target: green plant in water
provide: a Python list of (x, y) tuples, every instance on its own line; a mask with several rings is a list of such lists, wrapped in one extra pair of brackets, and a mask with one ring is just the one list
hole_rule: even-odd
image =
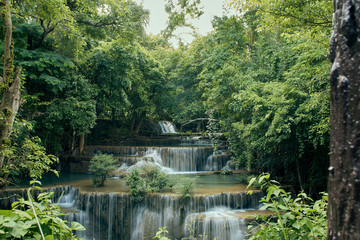
[(145, 187), (145, 191), (148, 192), (163, 192), (169, 190), (171, 190), (173, 184), (169, 176), (164, 172), (156, 166), (146, 166), (148, 167), (143, 167), (139, 170), (144, 173)]
[(135, 168), (131, 171), (129, 175), (125, 177), (125, 184), (130, 187), (130, 192), (132, 202), (139, 202), (144, 198), (145, 193), (154, 192), (159, 192), (170, 191), (173, 186), (173, 182), (168, 175), (156, 166), (147, 165), (140, 168)]
[(82, 225), (76, 222), (72, 222), (70, 228), (67, 224), (67, 222), (60, 218), (62, 215), (60, 207), (51, 203), (51, 200), (54, 194), (53, 192), (46, 192), (40, 193), (37, 197), (38, 201), (35, 201), (31, 193), (33, 189), (43, 190), (38, 186), (34, 186), (41, 183), (37, 181), (32, 181), (33, 186), (28, 189), (27, 194), (28, 199), (21, 198), (12, 204), (12, 210), (0, 210), (0, 231), (1, 239), (34, 239), (38, 240), (67, 239), (82, 239), (73, 234), (73, 231), (84, 231), (85, 229)]
[(167, 232), (166, 227), (161, 227), (154, 237), (153, 238), (153, 239), (166, 240), (171, 240), (165, 236), (167, 235), (165, 234), (168, 234), (168, 230)]
[(256, 215), (255, 217), (264, 221), (263, 223), (251, 225), (248, 226), (250, 233), (250, 239), (283, 239), (287, 240), (294, 239), (326, 239), (327, 233), (327, 217), (326, 212), (328, 200), (327, 194), (323, 192), (321, 200), (315, 201), (302, 192), (294, 199), (292, 197), (290, 193), (282, 189), (277, 181), (270, 180), (270, 174), (262, 174), (257, 178), (252, 178), (248, 186), (249, 187), (256, 182), (261, 185), (261, 189), (266, 190), (266, 194), (260, 201), (264, 204), (259, 210), (269, 210), (275, 212), (271, 217)]
[(176, 179), (177, 184), (174, 186), (175, 190), (185, 198), (190, 198), (192, 195), (194, 188), (195, 182), (197, 178), (198, 177), (192, 177), (194, 178), (188, 177), (179, 176), (177, 180)]
[(101, 154), (101, 153), (96, 155), (91, 159), (90, 164), (89, 171), (93, 173), (93, 186), (96, 187), (103, 186), (105, 182), (109, 172), (113, 171), (117, 168), (116, 159), (114, 159), (112, 155), (106, 154)]
[(131, 196), (131, 200), (136, 203), (141, 201), (142, 200), (145, 193), (145, 183), (144, 179), (140, 176), (140, 172), (139, 169), (135, 168), (130, 172), (130, 174), (125, 177), (125, 184), (130, 187), (130, 190), (129, 191)]

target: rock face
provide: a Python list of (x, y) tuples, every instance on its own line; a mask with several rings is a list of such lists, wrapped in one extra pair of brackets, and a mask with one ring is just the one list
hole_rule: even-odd
[(331, 41), (331, 53), (332, 67), (330, 80), (331, 82), (331, 152), (329, 174), (329, 181), (328, 185), (329, 193), (328, 217), (329, 221), (328, 230), (328, 239), (360, 239), (360, 30), (359, 26), (360, 16), (360, 1), (356, 0), (334, 0), (334, 6), (333, 35)]

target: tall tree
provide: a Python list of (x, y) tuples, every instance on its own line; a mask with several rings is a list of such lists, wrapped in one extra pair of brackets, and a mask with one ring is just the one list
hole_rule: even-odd
[(0, 107), (0, 172), (3, 164), (4, 156), (4, 151), (7, 140), (10, 136), (12, 131), (12, 127), (17, 113), (19, 108), (20, 102), (20, 77), (21, 67), (19, 66), (14, 75), (14, 69), (13, 62), (14, 58), (13, 53), (12, 27), (11, 13), (10, 0), (4, 0), (0, 2), (1, 14), (5, 21), (4, 55), (3, 56), (4, 61), (3, 74), (2, 79), (0, 76), (0, 93), (2, 96)]
[(360, 28), (359, 24), (360, 18), (360, 2), (351, 0), (334, 0), (335, 13), (334, 17), (333, 36), (331, 42), (331, 59), (333, 64), (330, 78), (331, 84), (331, 151), (328, 188), (329, 188), (328, 225), (328, 239), (360, 239), (360, 107), (360, 53)]

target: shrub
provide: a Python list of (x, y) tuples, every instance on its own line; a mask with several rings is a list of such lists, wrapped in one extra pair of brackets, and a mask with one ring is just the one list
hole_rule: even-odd
[(152, 166), (148, 167), (139, 169), (144, 172), (145, 187), (145, 191), (148, 192), (163, 192), (169, 190), (171, 190), (172, 186), (172, 182), (170, 178), (167, 174), (157, 167), (155, 166)]
[(249, 225), (250, 232), (252, 235), (249, 239), (322, 239), (326, 239), (327, 233), (327, 217), (326, 213), (328, 198), (327, 194), (323, 193), (322, 198), (314, 202), (314, 201), (303, 192), (297, 195), (297, 198), (293, 199), (290, 193), (285, 191), (279, 187), (279, 183), (273, 180), (270, 180), (270, 174), (263, 174), (256, 178), (251, 179), (249, 186), (250, 186), (256, 181), (260, 184), (262, 189), (266, 190), (266, 194), (260, 201), (264, 204), (259, 210), (270, 210), (274, 212), (273, 216), (269, 217), (257, 215), (257, 219), (261, 219), (265, 222), (255, 226)]
[[(27, 190), (28, 200), (21, 198), (12, 204), (12, 210), (0, 210), (0, 231), (1, 239), (79, 239), (73, 233), (73, 231), (82, 231), (86, 229), (80, 224), (76, 222), (72, 222), (70, 227), (66, 224), (68, 223), (60, 218), (62, 215), (60, 207), (51, 203), (51, 200), (54, 194), (53, 192), (45, 192), (38, 195), (38, 200), (36, 203), (31, 194), (31, 188)], [(36, 184), (40, 182), (32, 182)], [(41, 190), (41, 188), (37, 187), (36, 188)]]
[(106, 154), (101, 154), (101, 153), (96, 155), (91, 159), (90, 164), (89, 171), (93, 173), (93, 183), (94, 187), (104, 186), (104, 182), (105, 182), (109, 172), (115, 170), (117, 167), (116, 163), (116, 159), (114, 159), (112, 155)]
[(125, 181), (126, 185), (130, 187), (130, 190), (131, 200), (136, 203), (141, 201), (143, 198), (144, 193), (145, 195), (145, 182), (144, 180), (140, 175), (139, 169), (135, 168), (130, 172), (130, 174), (125, 177)]
[(144, 166), (140, 168), (135, 168), (131, 171), (129, 175), (125, 177), (125, 181), (126, 185), (130, 187), (130, 192), (132, 201), (137, 202), (141, 201), (145, 193), (152, 192), (159, 192), (170, 191), (173, 186), (173, 182), (169, 175), (162, 171), (159, 167), (155, 166)]
[[(239, 183), (243, 184), (248, 185), (251, 180), (252, 179), (257, 177), (254, 175), (243, 174), (239, 174), (239, 177), (238, 175), (237, 179), (239, 182)], [(261, 183), (260, 185), (257, 181), (253, 182), (252, 182), (251, 186), (256, 188), (260, 188), (261, 187)]]
[(192, 177), (194, 178), (181, 176), (176, 180), (177, 184), (174, 186), (177, 192), (183, 196), (184, 198), (188, 198), (192, 196), (192, 194), (197, 177)]

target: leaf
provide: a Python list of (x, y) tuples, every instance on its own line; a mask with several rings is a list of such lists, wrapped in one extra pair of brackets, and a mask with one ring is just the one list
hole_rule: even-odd
[(292, 226), (297, 229), (300, 229), (301, 226), (299, 222), (295, 222)]
[(71, 229), (77, 231), (85, 231), (86, 229), (84, 226), (77, 222), (71, 222)]
[(288, 212), (283, 215), (285, 219), (286, 218), (292, 220), (296, 219), (295, 218), (295, 215), (290, 212)]
[(26, 212), (22, 211), (16, 211), (15, 213), (22, 218), (32, 219), (32, 216)]
[(10, 222), (6, 222), (2, 225), (6, 227), (12, 228), (16, 226), (16, 223), (13, 221), (8, 221)]
[(12, 217), (16, 215), (10, 210), (0, 210), (0, 217), (3, 217), (5, 216)]
[(45, 240), (53, 240), (55, 238), (51, 235), (47, 235), (45, 238)]
[(256, 177), (255, 177), (250, 180), (248, 185), (247, 188), (251, 187), (254, 182), (256, 181)]
[(274, 195), (278, 197), (281, 191), (280, 189), (275, 189), (273, 192)]

